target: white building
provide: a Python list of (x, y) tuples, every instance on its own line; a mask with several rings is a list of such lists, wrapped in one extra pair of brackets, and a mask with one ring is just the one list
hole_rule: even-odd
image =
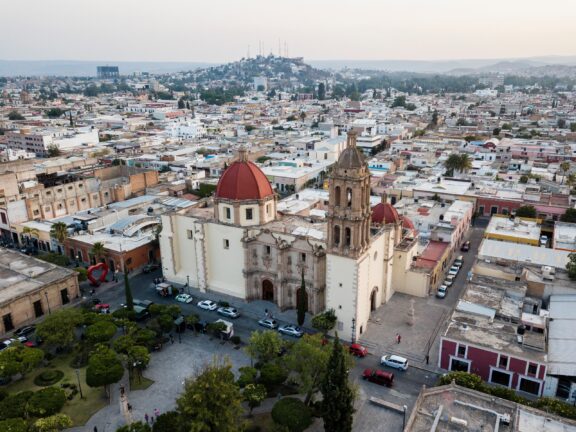
[(6, 132), (7, 139), (6, 146), (12, 149), (19, 149), (35, 153), (37, 156), (44, 157), (48, 156), (48, 151), (52, 146), (64, 151), (69, 150), (87, 145), (93, 145), (99, 143), (98, 129), (91, 127), (83, 128), (38, 128), (34, 129), (30, 128), (23, 128), (18, 132)]
[(179, 119), (173, 120), (169, 122), (165, 125), (165, 132), (170, 138), (179, 139), (192, 139), (197, 138), (203, 136), (206, 132), (204, 127), (201, 122), (195, 119)]

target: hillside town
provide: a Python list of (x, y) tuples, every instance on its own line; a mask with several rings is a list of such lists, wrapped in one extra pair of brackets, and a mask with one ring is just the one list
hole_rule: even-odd
[[(251, 418), (276, 418), (272, 406), (285, 393), (307, 408), (322, 399), (324, 386), (306, 380), (303, 363), (321, 363), (299, 344), (327, 357), (337, 343), (345, 346), (350, 380), (356, 383), (354, 430), (432, 430), (576, 431), (576, 211), (576, 79), (571, 76), (533, 76), (498, 73), (437, 77), (348, 69), (337, 71), (312, 67), (303, 59), (271, 54), (179, 73), (124, 73), (115, 66), (98, 67), (93, 77), (0, 77), (0, 423), (20, 416), (3, 416), (2, 400), (26, 388), (19, 384), (65, 353), (74, 360), (67, 383), (85, 391), (88, 399), (66, 390), (69, 425), (74, 431), (111, 430), (139, 422), (156, 431), (149, 419), (172, 411), (194, 357), (202, 360), (194, 370), (215, 356), (227, 357), (237, 380), (267, 393), (256, 402), (244, 394)], [(94, 378), (89, 370), (94, 354), (111, 348), (130, 359), (116, 379)], [(20, 369), (8, 368), (8, 354), (27, 349), (46, 352)], [(287, 425), (285, 430), (329, 430), (326, 416), (312, 414), (305, 427)], [(255, 341), (261, 333), (279, 339), (270, 358)], [(116, 341), (139, 339), (146, 361)], [(279, 367), (282, 380), (265, 379), (265, 365)], [(130, 391), (132, 375), (146, 379), (149, 384)], [(57, 314), (69, 314), (67, 340)], [(276, 430), (254, 423), (252, 430)], [(109, 338), (102, 329), (113, 321)], [(89, 319), (75, 321), (79, 310)]]

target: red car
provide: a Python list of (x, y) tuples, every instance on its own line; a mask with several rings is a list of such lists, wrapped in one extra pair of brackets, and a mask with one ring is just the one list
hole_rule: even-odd
[(353, 355), (357, 357), (364, 357), (369, 354), (367, 348), (359, 344), (351, 344), (349, 347), (349, 352)]
[(376, 369), (365, 369), (362, 376), (363, 379), (381, 385), (386, 385), (387, 387), (391, 387), (393, 383), (394, 379), (394, 374), (390, 372), (381, 371)]

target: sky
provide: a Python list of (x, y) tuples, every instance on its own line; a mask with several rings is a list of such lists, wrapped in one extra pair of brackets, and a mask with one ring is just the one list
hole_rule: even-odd
[(79, 60), (224, 62), (236, 60), (247, 55), (249, 47), (252, 56), (258, 53), (260, 43), (266, 53), (278, 54), (279, 39), (283, 51), (286, 43), (289, 56), (300, 56), (312, 60), (342, 59), (359, 60), (433, 60), (487, 58), (516, 58), (547, 55), (576, 55), (576, 0), (364, 0), (183, 0), (0, 0), (0, 60)]

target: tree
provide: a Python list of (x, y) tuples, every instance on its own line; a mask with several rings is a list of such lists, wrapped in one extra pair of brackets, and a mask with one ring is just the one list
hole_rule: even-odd
[(318, 99), (321, 100), (325, 100), (326, 96), (326, 91), (325, 84), (322, 82), (320, 82), (318, 86)]
[(121, 362), (116, 353), (106, 346), (99, 345), (94, 353), (89, 357), (88, 366), (86, 370), (86, 383), (91, 387), (99, 387), (103, 386), (107, 395), (108, 395), (108, 386), (119, 381), (122, 377), (124, 373), (124, 369)]
[(566, 128), (567, 124), (566, 120), (564, 119), (558, 119), (557, 123), (557, 127), (560, 129), (562, 129)]
[(567, 262), (566, 267), (568, 274), (569, 278), (572, 280), (576, 280), (576, 253), (570, 253), (568, 257), (569, 259), (568, 264)]
[(230, 362), (220, 364), (216, 363), (209, 364), (199, 375), (194, 378), (186, 380), (183, 393), (177, 400), (178, 411), (182, 416), (185, 423), (189, 425), (188, 430), (198, 432), (235, 432), (241, 429), (243, 410), (241, 403), (242, 395), (239, 388), (235, 382)]
[(129, 281), (128, 274), (127, 272), (124, 272), (124, 287), (126, 307), (129, 311), (133, 311), (134, 310), (133, 297)]
[(560, 170), (562, 171), (563, 175), (562, 181), (561, 184), (563, 184), (565, 179), (566, 175), (570, 169), (570, 163), (569, 161), (565, 161), (560, 164)]
[(138, 421), (121, 427), (116, 430), (116, 432), (151, 432), (152, 429), (151, 429), (149, 425), (140, 421)]
[(11, 346), (0, 352), (0, 377), (8, 378), (18, 373), (24, 375), (36, 367), (44, 358), (44, 351), (37, 348), (30, 348), (24, 347), (16, 343), (15, 346)]
[(312, 322), (312, 327), (322, 332), (324, 336), (331, 330), (335, 327), (337, 319), (334, 309), (329, 310), (324, 312), (313, 317)]
[(153, 432), (188, 432), (186, 428), (183, 424), (181, 416), (178, 412), (174, 411), (169, 411), (162, 414), (155, 419), (153, 425)]
[(100, 320), (87, 327), (85, 334), (88, 341), (93, 344), (100, 343), (104, 343), (110, 341), (116, 333), (117, 329), (116, 325), (109, 321)]
[(532, 218), (536, 218), (537, 215), (537, 211), (535, 207), (531, 205), (520, 206), (516, 211), (515, 214), (518, 217)]
[(261, 402), (267, 397), (267, 392), (266, 387), (260, 384), (254, 384), (252, 383), (245, 386), (243, 393), (244, 400), (248, 403), (249, 409), (249, 416), (252, 416), (252, 412), (254, 408), (260, 406)]
[(449, 175), (453, 175), (454, 171), (458, 169), (460, 165), (460, 158), (458, 154), (451, 154), (450, 155), (444, 163), (446, 170), (451, 174)]
[(576, 123), (571, 123), (570, 126), (570, 131), (572, 132), (576, 132)]
[(494, 128), (493, 131), (493, 136), (499, 136), (501, 132), (501, 128)]
[(528, 183), (529, 179), (530, 178), (526, 175), (522, 175), (519, 180), (520, 183), (524, 184)]
[(322, 416), (324, 420), (324, 431), (345, 432), (351, 432), (352, 426), (354, 409), (353, 405), (354, 399), (354, 394), (349, 384), (348, 375), (348, 367), (346, 363), (346, 355), (337, 335), (336, 336), (327, 368), (330, 372), (325, 374), (320, 387), (323, 396), (322, 407)]
[(47, 147), (47, 151), (48, 157), (57, 157), (61, 155), (62, 153), (59, 147), (55, 144), (52, 144)]
[(68, 236), (68, 228), (65, 222), (56, 222), (51, 226), (50, 231), (50, 236), (56, 240), (56, 241), (62, 245), (63, 245)]
[(296, 342), (285, 358), (286, 366), (297, 375), (297, 379), (299, 391), (306, 395), (305, 402), (308, 406), (312, 398), (313, 394), (317, 392), (326, 372), (327, 368), (328, 360), (330, 356), (330, 344), (323, 344), (321, 335), (304, 335), (301, 339)]
[(283, 426), (282, 432), (285, 430), (289, 432), (303, 432), (312, 422), (312, 417), (309, 408), (299, 399), (291, 397), (286, 397), (279, 400), (274, 406), (271, 413), (272, 418), (275, 424)]
[(197, 324), (199, 323), (200, 319), (199, 315), (197, 314), (192, 314), (185, 317), (185, 321), (187, 325), (192, 327), (196, 336), (197, 336)]
[(13, 110), (9, 112), (8, 117), (9, 120), (14, 121), (25, 120), (25, 117), (22, 115), (16, 110)]
[(27, 226), (24, 226), (22, 232), (22, 234), (26, 235), (29, 238), (38, 238), (39, 236), (39, 230), (36, 228), (31, 228)]
[(178, 101), (178, 109), (184, 109), (186, 105), (185, 104), (184, 100), (181, 97)]
[(47, 117), (52, 118), (57, 118), (61, 117), (64, 113), (65, 111), (61, 110), (63, 109), (57, 108), (56, 107), (48, 110), (46, 112)]
[(0, 430), (8, 432), (28, 432), (29, 430), (28, 423), (22, 418), (10, 418), (0, 422)]
[(397, 96), (394, 100), (391, 106), (392, 108), (399, 107), (405, 107), (406, 103), (406, 97), (404, 96)]
[(66, 349), (70, 347), (75, 340), (75, 327), (79, 325), (83, 322), (83, 317), (79, 309), (63, 309), (47, 316), (44, 321), (38, 324), (36, 330), (36, 335), (43, 339), (47, 345), (62, 349)]
[(267, 330), (263, 331), (255, 331), (251, 334), (246, 351), (252, 359), (256, 358), (259, 362), (266, 363), (276, 358), (277, 358), (283, 346), (283, 341), (279, 334), (274, 331)]
[(34, 426), (38, 432), (54, 432), (61, 431), (68, 428), (72, 427), (73, 423), (69, 416), (59, 413), (54, 415), (36, 420)]
[(572, 208), (568, 208), (565, 212), (560, 218), (561, 221), (564, 222), (576, 223), (576, 209)]
[(98, 263), (105, 254), (105, 247), (103, 243), (101, 242), (95, 242), (92, 247), (90, 251), (91, 254)]
[(127, 355), (128, 353), (127, 359), (130, 371), (135, 370), (139, 381), (141, 380), (142, 376), (142, 371), (147, 368), (150, 361), (150, 354), (147, 348), (143, 346), (133, 346), (128, 349)]
[(304, 324), (307, 310), (307, 302), (308, 302), (304, 277), (304, 269), (302, 269), (302, 277), (301, 286), (299, 290), (298, 288), (297, 295), (297, 321), (299, 326), (302, 326)]

